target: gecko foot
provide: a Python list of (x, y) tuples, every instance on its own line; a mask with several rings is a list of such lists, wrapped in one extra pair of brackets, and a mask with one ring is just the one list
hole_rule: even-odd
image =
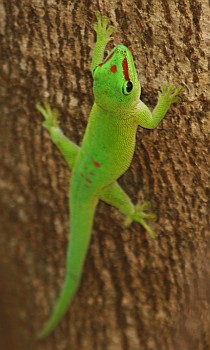
[(132, 222), (133, 221), (139, 222), (149, 234), (152, 238), (156, 238), (154, 237), (156, 236), (154, 232), (146, 222), (147, 219), (153, 220), (156, 218), (155, 214), (148, 212), (144, 212), (147, 211), (150, 207), (150, 203), (146, 201), (142, 203), (137, 203), (136, 207), (135, 208), (135, 212), (130, 216), (126, 218), (125, 223), (126, 226), (129, 226)]
[(49, 104), (49, 103), (45, 101), (44, 100), (43, 105), (38, 103), (36, 105), (36, 109), (42, 114), (45, 119), (46, 120), (42, 123), (43, 127), (45, 127), (50, 133), (51, 128), (54, 127), (58, 127), (58, 112), (56, 109), (52, 109)]
[(102, 16), (100, 12), (97, 11), (96, 14), (97, 21), (96, 22), (94, 25), (94, 29), (97, 34), (97, 36), (100, 40), (104, 40), (107, 42), (113, 39), (113, 37), (111, 37), (111, 33), (112, 34), (114, 29), (113, 26), (109, 25), (109, 21), (107, 17), (106, 16)]
[(165, 85), (162, 85), (162, 92), (159, 93), (160, 96), (165, 97), (170, 104), (180, 102), (180, 98), (181, 97), (177, 96), (183, 92), (184, 92), (184, 88), (181, 86), (167, 85), (163, 84)]

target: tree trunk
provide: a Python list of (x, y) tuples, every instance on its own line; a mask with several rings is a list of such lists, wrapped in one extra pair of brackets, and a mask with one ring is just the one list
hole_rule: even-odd
[[(1, 212), (0, 229), (0, 348), (10, 350), (46, 349), (69, 350), (140, 350), (204, 350), (210, 348), (210, 295), (210, 260), (207, 218), (208, 183), (207, 150), (207, 113), (209, 109), (207, 43), (209, 33), (208, 0), (150, 0), (111, 2), (107, 0), (98, 1), (34, 0), (0, 0), (0, 7), (0, 53), (1, 102), (0, 125), (0, 205)], [(183, 84), (185, 91), (181, 103), (173, 106), (159, 127), (153, 131), (138, 129), (135, 155), (131, 167), (119, 182), (135, 203), (139, 200), (150, 200), (157, 219), (154, 227), (157, 234), (157, 240), (151, 239), (137, 223), (125, 228), (121, 217), (116, 210), (101, 202), (96, 213), (92, 238), (79, 291), (68, 312), (53, 334), (43, 341), (36, 341), (36, 335), (49, 316), (63, 282), (68, 230), (68, 191), (70, 171), (42, 125), (42, 118), (35, 108), (35, 102), (45, 99), (60, 111), (60, 124), (66, 135), (79, 144), (83, 136), (93, 99), (90, 69), (91, 55), (94, 43), (93, 25), (96, 9), (107, 15), (115, 27), (114, 44), (122, 43), (131, 46), (142, 87), (142, 100), (151, 108), (155, 105), (158, 90), (163, 83)]]

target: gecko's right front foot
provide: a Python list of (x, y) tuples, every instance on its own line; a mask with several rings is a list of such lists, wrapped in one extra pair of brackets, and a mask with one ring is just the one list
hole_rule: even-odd
[(164, 97), (169, 104), (180, 102), (180, 97), (178, 95), (184, 92), (184, 88), (181, 86), (175, 86), (171, 84), (169, 85), (163, 84), (162, 87), (162, 91), (158, 94), (163, 97)]
[(45, 119), (46, 120), (42, 123), (43, 127), (44, 127), (50, 132), (53, 127), (58, 127), (58, 112), (56, 109), (52, 109), (49, 104), (49, 103), (45, 101), (44, 100), (43, 105), (38, 103), (36, 105), (36, 109), (42, 114)]

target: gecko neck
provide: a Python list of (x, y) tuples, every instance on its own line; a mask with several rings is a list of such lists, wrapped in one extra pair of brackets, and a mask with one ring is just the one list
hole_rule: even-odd
[(138, 105), (128, 111), (126, 110), (121, 109), (117, 110), (111, 110), (105, 109), (101, 106), (99, 105), (95, 102), (93, 105), (90, 115), (90, 117), (93, 116), (95, 118), (99, 117), (100, 119), (104, 119), (104, 121), (108, 119), (110, 124), (111, 123), (116, 124), (120, 124), (120, 126), (128, 126), (132, 124), (135, 124), (136, 111), (138, 107)]

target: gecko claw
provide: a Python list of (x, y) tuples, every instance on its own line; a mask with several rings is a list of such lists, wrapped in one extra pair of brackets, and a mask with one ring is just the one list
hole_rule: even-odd
[(36, 105), (36, 109), (41, 113), (45, 120), (43, 121), (42, 126), (48, 130), (49, 132), (52, 127), (58, 127), (58, 118), (59, 114), (57, 110), (58, 109), (52, 109), (47, 101), (43, 101), (43, 104), (37, 103)]
[(105, 40), (105, 42), (107, 42), (113, 39), (113, 37), (111, 37), (112, 32), (113, 34), (114, 28), (114, 27), (110, 25), (109, 26), (109, 21), (107, 17), (102, 15), (101, 14), (101, 13), (97, 11), (96, 14), (96, 18), (97, 20), (93, 26), (95, 31), (100, 39), (101, 40)]
[(127, 216), (125, 220), (125, 226), (127, 227), (134, 221), (140, 223), (149, 234), (152, 238), (155, 238), (156, 236), (154, 232), (146, 222), (145, 219), (155, 220), (156, 219), (156, 215), (153, 213), (147, 213), (143, 211), (150, 209), (150, 203), (146, 201), (142, 203), (137, 203), (136, 208), (135, 206), (135, 211), (131, 216)]
[(166, 85), (167, 84), (163, 84), (161, 88), (161, 92), (159, 92), (159, 96), (161, 96), (167, 99), (167, 100), (170, 104), (180, 102), (181, 98), (178, 95), (184, 92), (184, 88), (181, 85), (176, 87), (176, 86), (172, 84)]

